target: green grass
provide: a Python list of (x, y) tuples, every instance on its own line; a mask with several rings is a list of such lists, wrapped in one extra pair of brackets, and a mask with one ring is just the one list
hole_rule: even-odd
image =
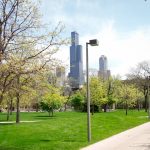
[[(39, 122), (30, 123), (10, 124), (0, 124), (0, 150), (76, 150), (89, 144), (87, 141), (87, 127), (86, 129), (87, 118), (86, 113), (72, 112), (57, 112), (54, 117), (48, 117), (48, 113), (21, 113), (21, 120), (34, 120)], [(148, 121), (147, 114), (143, 111), (139, 112), (131, 110), (129, 111), (128, 116), (125, 116), (125, 112), (121, 110), (118, 111), (103, 113), (97, 113), (92, 116), (91, 115), (92, 133), (92, 139), (91, 143), (94, 143), (98, 141), (133, 127), (139, 125)], [(0, 122), (6, 120), (6, 114), (0, 113)], [(13, 114), (9, 120), (15, 120), (15, 114)]]

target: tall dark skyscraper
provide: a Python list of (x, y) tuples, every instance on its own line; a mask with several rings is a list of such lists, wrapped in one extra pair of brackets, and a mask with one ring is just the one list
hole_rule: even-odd
[(110, 76), (111, 74), (109, 69), (108, 71), (108, 66), (107, 57), (103, 55), (101, 55), (101, 57), (99, 59), (99, 73), (98, 73), (101, 78), (104, 79), (108, 79)]
[(71, 39), (70, 54), (70, 70), (69, 77), (71, 82), (71, 86), (74, 88), (80, 88), (83, 84), (83, 60), (82, 51), (82, 47), (83, 46), (79, 45), (79, 34), (76, 32), (71, 32)]
[(102, 55), (99, 59), (99, 69), (100, 71), (104, 71), (107, 70), (107, 60), (106, 56)]

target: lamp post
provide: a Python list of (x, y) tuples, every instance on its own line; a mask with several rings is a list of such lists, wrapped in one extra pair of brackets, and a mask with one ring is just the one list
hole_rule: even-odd
[(86, 79), (87, 83), (86, 88), (87, 94), (86, 92), (87, 96), (86, 94), (87, 98), (87, 128), (88, 142), (92, 141), (91, 140), (91, 127), (90, 112), (90, 96), (89, 81), (89, 72), (88, 57), (88, 45), (94, 46), (98, 46), (98, 40), (96, 39), (92, 40), (90, 40), (90, 41), (86, 43)]

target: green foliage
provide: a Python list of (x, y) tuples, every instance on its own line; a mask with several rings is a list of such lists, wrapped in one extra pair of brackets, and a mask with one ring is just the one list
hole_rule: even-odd
[(98, 105), (98, 107), (101, 103), (101, 100), (103, 97), (105, 91), (104, 90), (102, 86), (102, 82), (96, 77), (92, 77), (90, 80), (90, 90), (91, 104), (94, 105)]
[(132, 85), (122, 84), (122, 86), (121, 86), (119, 95), (120, 97), (120, 101), (124, 102), (122, 103), (128, 103), (126, 104), (130, 107), (136, 106), (135, 105), (136, 96), (135, 98), (136, 95), (136, 88)]
[(106, 96), (105, 98), (101, 98), (101, 105), (104, 105), (108, 103), (108, 98)]
[(53, 113), (54, 109), (59, 109), (62, 105), (64, 101), (64, 97), (60, 95), (59, 90), (55, 88), (52, 88), (51, 86), (51, 91), (43, 96), (42, 101), (40, 103), (42, 110), (47, 111), (49, 114), (50, 117), (50, 111), (52, 114), (53, 117)]
[(83, 105), (84, 101), (84, 99), (83, 94), (82, 96), (80, 92), (77, 92), (77, 93), (71, 96), (71, 104), (74, 108), (76, 110), (82, 110)]
[(127, 114), (128, 107), (129, 108), (134, 108), (137, 104), (137, 100), (141, 99), (142, 98), (142, 94), (133, 84), (129, 85), (131, 84), (122, 84), (119, 89), (118, 96), (120, 104), (121, 103), (125, 106), (126, 112), (126, 116)]

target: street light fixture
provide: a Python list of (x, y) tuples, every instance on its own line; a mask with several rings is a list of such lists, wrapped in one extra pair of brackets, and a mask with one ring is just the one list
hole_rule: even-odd
[(86, 87), (87, 95), (87, 128), (88, 142), (92, 141), (91, 140), (91, 127), (90, 112), (90, 96), (89, 81), (89, 71), (88, 56), (88, 44), (92, 46), (98, 46), (99, 44), (98, 40), (96, 39), (92, 39), (94, 40), (88, 40), (90, 41), (86, 43), (86, 77), (87, 83)]

